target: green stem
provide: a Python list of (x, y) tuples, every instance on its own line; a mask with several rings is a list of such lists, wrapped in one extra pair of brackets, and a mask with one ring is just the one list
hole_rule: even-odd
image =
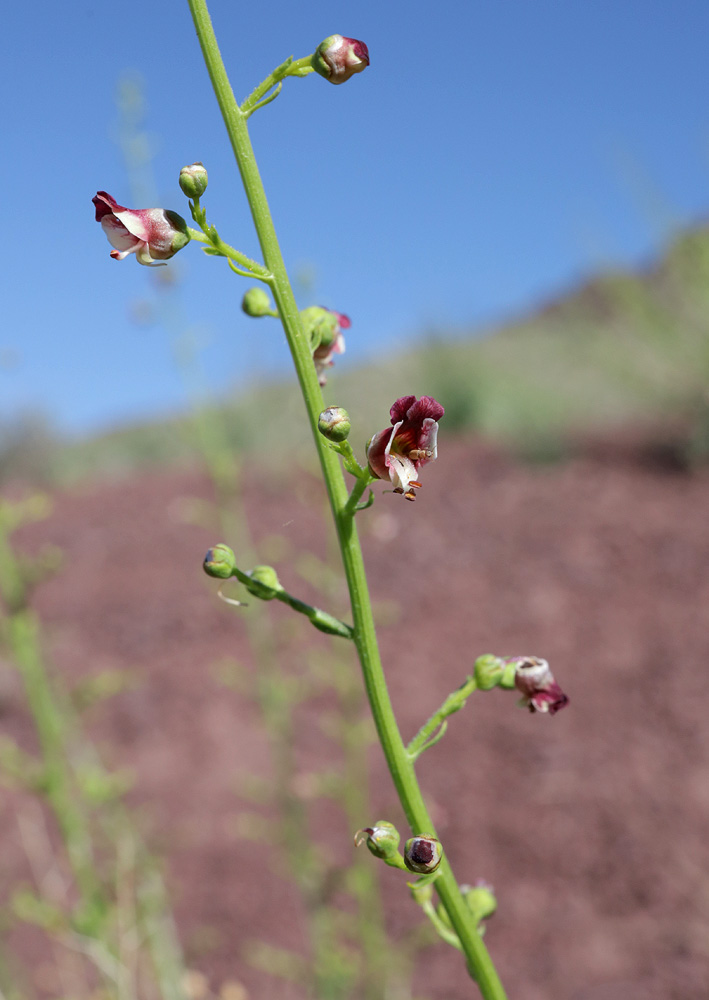
[[(288, 341), (307, 411), (335, 523), (350, 595), (354, 625), (354, 639), (360, 660), (366, 692), (381, 745), (402, 806), (414, 833), (435, 833), (417, 780), (413, 765), (402, 740), (387, 689), (377, 644), (373, 616), (361, 549), (353, 516), (345, 510), (348, 497), (346, 486), (337, 456), (327, 445), (318, 430), (318, 417), (324, 406), (307, 337), (304, 332), (279, 245), (248, 132), (247, 120), (237, 104), (221, 57), (205, 0), (188, 0), (203, 55), (232, 146), (251, 210), (266, 266), (273, 276), (272, 289)], [(505, 993), (488, 952), (473, 923), (449, 864), (444, 857), (436, 888), (460, 941), (471, 975), (476, 979), (484, 1000), (505, 1000)]]
[[(257, 582), (248, 574), (235, 567), (231, 575), (237, 579), (256, 597), (267, 600), (276, 599), (287, 605), (297, 612), (305, 615), (317, 629), (326, 633), (349, 639), (353, 639), (353, 631), (350, 626), (319, 608), (312, 606), (290, 594), (284, 588), (276, 589)], [(224, 600), (231, 601), (222, 595)]]
[(344, 517), (349, 518), (354, 516), (358, 505), (364, 492), (371, 482), (367, 477), (364, 476), (357, 480), (352, 488), (343, 511)]
[(10, 650), (22, 676), (29, 706), (37, 729), (44, 767), (43, 779), (46, 795), (60, 826), (71, 866), (86, 905), (103, 907), (102, 893), (95, 872), (91, 839), (85, 818), (75, 803), (67, 762), (65, 726), (51, 689), (42, 659), (39, 643), (38, 624), (33, 612), (24, 609), (16, 612), (8, 621), (8, 635)]
[(232, 261), (236, 261), (240, 265), (252, 276), (267, 283), (271, 280), (271, 276), (267, 269), (238, 250), (223, 241), (213, 227), (207, 226), (206, 221), (201, 232), (188, 225), (187, 230), (191, 239), (208, 245), (219, 252), (223, 256)]
[(437, 711), (432, 714), (408, 744), (407, 751), (415, 760), (423, 750), (435, 744), (440, 739), (448, 717), (463, 708), (467, 699), (476, 689), (477, 685), (474, 677), (469, 677), (457, 690), (451, 693)]

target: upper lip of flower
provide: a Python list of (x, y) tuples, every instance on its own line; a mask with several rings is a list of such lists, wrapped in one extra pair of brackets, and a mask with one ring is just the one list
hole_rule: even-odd
[(371, 439), (366, 451), (371, 471), (378, 478), (390, 478), (396, 492), (401, 493), (409, 500), (415, 499), (414, 490), (420, 487), (417, 477), (418, 468), (437, 457), (437, 442), (438, 422), (444, 413), (444, 409), (433, 397), (423, 396), (418, 400), (412, 395), (396, 400), (390, 411), (392, 427), (385, 428)]

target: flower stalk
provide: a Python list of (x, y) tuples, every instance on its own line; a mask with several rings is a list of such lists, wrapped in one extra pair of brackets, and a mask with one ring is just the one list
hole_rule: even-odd
[[(353, 620), (353, 636), (360, 662), (366, 691), (380, 743), (407, 820), (415, 834), (436, 834), (415, 775), (413, 762), (403, 742), (387, 689), (376, 639), (373, 616), (361, 549), (345, 482), (338, 458), (318, 430), (318, 420), (324, 406), (308, 338), (305, 334), (283, 259), (247, 129), (248, 110), (242, 110), (236, 101), (221, 57), (205, 0), (188, 0), (203, 55), (232, 146), (250, 207), (266, 267), (273, 277), (269, 283), (287, 338), (306, 408), (335, 524), (351, 601)], [(476, 981), (485, 1000), (505, 1000), (505, 993), (490, 957), (471, 918), (448, 861), (444, 857), (436, 883), (436, 889), (460, 942), (470, 973)]]

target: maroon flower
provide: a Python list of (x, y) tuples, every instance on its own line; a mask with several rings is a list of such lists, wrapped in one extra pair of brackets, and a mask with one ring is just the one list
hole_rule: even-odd
[(134, 252), (140, 264), (155, 266), (170, 258), (189, 242), (190, 238), (185, 221), (177, 213), (159, 208), (139, 210), (132, 210), (119, 205), (107, 192), (99, 191), (92, 200), (96, 210), (96, 221), (100, 222), (109, 241), (114, 248), (109, 255), (116, 260), (121, 260)]
[(419, 399), (412, 395), (397, 400), (390, 409), (391, 426), (373, 436), (367, 447), (367, 458), (372, 474), (381, 479), (390, 478), (396, 492), (402, 494), (409, 500), (415, 500), (415, 490), (421, 486), (417, 478), (419, 467), (437, 458), (437, 442), (438, 422), (444, 413), (444, 408), (430, 396), (423, 396)]
[(334, 366), (334, 355), (345, 353), (345, 339), (342, 331), (351, 327), (351, 321), (348, 316), (323, 307), (315, 307), (315, 309), (322, 310), (329, 314), (328, 319), (334, 317), (335, 322), (326, 323), (321, 325), (322, 338), (319, 344), (313, 352), (313, 358), (318, 376), (319, 385), (324, 386), (327, 381), (326, 370)]
[(567, 705), (569, 700), (555, 680), (546, 660), (536, 657), (529, 656), (505, 658), (507, 663), (515, 662), (515, 687), (523, 694), (522, 704), (528, 707), (531, 712), (548, 712), (551, 716)]
[(313, 68), (321, 75), (334, 84), (340, 84), (350, 78), (353, 74), (363, 71), (370, 63), (368, 48), (364, 42), (336, 34), (328, 37), (319, 45), (313, 57)]

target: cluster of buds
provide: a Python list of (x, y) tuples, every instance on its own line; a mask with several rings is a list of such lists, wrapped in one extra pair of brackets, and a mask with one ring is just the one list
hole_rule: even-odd
[(546, 660), (535, 656), (522, 656), (500, 657), (487, 654), (476, 659), (474, 670), (476, 685), (480, 690), (489, 690), (497, 686), (508, 689), (516, 689), (523, 695), (520, 704), (533, 712), (547, 713), (552, 715), (566, 706), (569, 700), (556, 681)]
[(381, 819), (374, 826), (358, 830), (354, 837), (355, 847), (365, 843), (372, 854), (389, 865), (422, 875), (431, 875), (439, 868), (443, 855), (442, 845), (436, 837), (426, 834), (419, 834), (408, 839), (405, 844), (403, 855), (399, 852), (400, 834), (393, 824)]

